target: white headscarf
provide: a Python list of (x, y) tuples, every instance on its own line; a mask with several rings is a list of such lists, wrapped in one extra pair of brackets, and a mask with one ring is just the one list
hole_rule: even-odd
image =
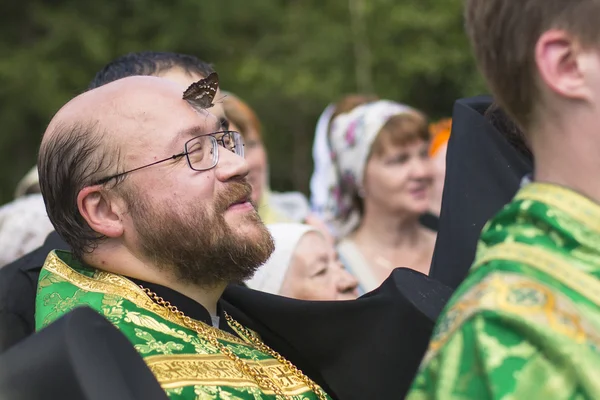
[(267, 226), (275, 242), (275, 250), (265, 264), (259, 268), (253, 277), (245, 282), (250, 288), (272, 294), (279, 294), (287, 271), (290, 265), (293, 253), (302, 237), (307, 233), (313, 231), (318, 232), (315, 228), (307, 225), (295, 223), (268, 224)]
[(314, 171), (311, 177), (310, 184), (311, 197), (310, 200), (312, 212), (316, 214), (318, 217), (322, 217), (326, 205), (328, 200), (328, 173), (332, 166), (331, 153), (328, 142), (328, 137), (329, 123), (335, 110), (335, 104), (329, 104), (319, 118), (316, 129), (313, 150)]
[(32, 195), (23, 196), (11, 202), (0, 207), (0, 242), (1, 246), (0, 259), (0, 268), (35, 249), (43, 244), (46, 238), (54, 229), (48, 217), (43, 199), (41, 194), (30, 194)]
[(362, 191), (363, 187), (364, 171), (372, 145), (381, 129), (391, 117), (413, 111), (413, 109), (405, 105), (386, 100), (380, 100), (359, 106), (347, 113), (336, 116), (331, 123), (329, 142), (331, 149), (331, 166), (329, 171), (327, 184), (328, 190), (327, 202), (323, 216), (326, 223), (335, 230), (336, 236), (343, 237), (351, 232), (358, 224), (360, 217), (358, 210), (354, 206), (354, 196)]
[(37, 166), (34, 166), (19, 182), (15, 191), (15, 198), (20, 198), (18, 197), (24, 196), (30, 192), (30, 189), (34, 187), (39, 185), (39, 178)]

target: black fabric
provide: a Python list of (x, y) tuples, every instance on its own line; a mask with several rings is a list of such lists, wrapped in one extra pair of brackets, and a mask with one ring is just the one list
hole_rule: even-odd
[[(336, 399), (402, 398), (408, 389), (426, 349), (435, 321), (451, 294), (451, 289), (413, 270), (397, 269), (378, 289), (354, 301), (342, 302), (306, 302), (258, 292), (239, 285), (230, 285), (221, 299), (222, 308), (242, 324), (258, 333), (266, 343), (291, 361), (319, 384)], [(44, 246), (0, 271), (0, 353), (34, 332), (35, 295), (39, 273), (47, 254), (55, 248), (65, 249), (65, 245), (49, 240)], [(147, 284), (150, 289), (179, 306), (186, 302), (155, 285)], [(183, 305), (189, 313), (189, 306)]]
[(419, 220), (421, 224), (422, 225), (427, 228), (435, 232), (437, 232), (439, 228), (439, 218), (435, 215), (431, 213), (426, 213), (421, 216)]
[(34, 315), (35, 305), (35, 296), (39, 274), (47, 255), (54, 249), (69, 249), (68, 245), (63, 241), (57, 233), (53, 232), (47, 238), (43, 245), (39, 248), (0, 269), (0, 353), (7, 349), (35, 331)]
[(477, 244), (482, 227), (505, 205), (510, 202), (520, 186), (521, 179), (533, 170), (532, 160), (514, 148), (485, 118), (484, 114), (493, 101), (488, 95), (472, 98), (458, 100), (454, 105), (452, 133), (448, 145), (446, 164), (446, 173), (438, 234), (430, 272), (431, 277), (453, 288), (457, 288), (467, 274), (474, 259)]
[(229, 286), (222, 299), (229, 305), (225, 308), (233, 317), (260, 333), (264, 341), (292, 361), (335, 397), (341, 399), (402, 399), (409, 388), (427, 347), (435, 321), (451, 294), (450, 288), (432, 280), (421, 273), (405, 268), (395, 270), (380, 288), (353, 301), (343, 302), (310, 302), (284, 298), (241, 287)]
[(15, 400), (43, 400), (50, 399), (73, 400), (104, 400), (108, 399), (131, 400), (167, 400), (167, 396), (143, 360), (127, 339), (113, 325), (91, 309), (83, 307), (75, 309), (36, 334), (31, 336), (0, 356), (0, 398)]
[[(128, 278), (136, 284), (149, 289), (163, 299), (176, 307), (187, 316), (196, 320), (201, 321), (208, 325), (213, 326), (213, 324), (210, 313), (200, 304), (194, 300), (176, 291), (164, 286), (132, 278)], [(223, 306), (223, 302), (220, 300), (217, 305), (217, 313), (219, 317), (219, 329), (226, 331), (236, 336), (238, 336), (237, 332), (230, 327), (225, 318)]]

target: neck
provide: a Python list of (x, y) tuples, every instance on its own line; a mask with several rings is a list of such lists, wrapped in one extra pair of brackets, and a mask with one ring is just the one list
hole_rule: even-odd
[(172, 268), (166, 268), (163, 266), (154, 265), (148, 261), (134, 255), (122, 246), (111, 243), (110, 239), (103, 243), (91, 253), (85, 256), (84, 261), (89, 265), (95, 268), (108, 272), (149, 282), (167, 287), (180, 293), (202, 305), (212, 316), (217, 315), (217, 303), (226, 287), (226, 283), (209, 288), (183, 281), (175, 276), (172, 272)]
[(581, 193), (594, 201), (600, 204), (600, 186), (598, 182), (597, 173), (600, 169), (600, 144), (597, 137), (597, 119), (583, 113), (572, 112), (569, 121), (561, 121), (553, 120), (538, 129), (532, 130), (531, 139), (532, 150), (535, 158), (535, 180), (563, 186)]
[(365, 213), (358, 228), (353, 235), (354, 239), (368, 245), (374, 244), (378, 247), (392, 248), (398, 250), (409, 247), (413, 248), (418, 241), (422, 228), (419, 222), (419, 216), (412, 214), (396, 215), (375, 211), (370, 211), (368, 207), (365, 207)]

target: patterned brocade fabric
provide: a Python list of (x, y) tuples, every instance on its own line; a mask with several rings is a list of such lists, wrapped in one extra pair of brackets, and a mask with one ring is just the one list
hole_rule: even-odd
[(454, 295), (438, 321), (429, 348), (407, 398), (411, 400), (426, 399), (528, 399), (600, 399), (600, 251), (600, 205), (570, 190), (549, 184), (533, 183), (522, 188), (513, 201), (486, 225), (482, 233), (475, 262), (467, 278)]
[[(197, 332), (188, 328), (171, 312), (153, 302), (141, 288), (131, 281), (121, 276), (80, 266), (72, 260), (70, 253), (57, 251), (50, 253), (41, 272), (36, 299), (36, 331), (41, 329), (77, 306), (86, 305), (97, 311), (115, 325), (133, 344), (170, 398), (192, 400), (225, 399), (237, 400), (250, 399), (276, 399), (275, 393), (259, 387), (253, 377), (241, 372), (233, 361)], [(257, 349), (250, 340), (245, 340), (196, 320), (222, 344), (252, 368), (259, 367), (279, 388), (287, 398), (297, 400), (310, 400), (319, 398), (306, 383), (271, 355)]]

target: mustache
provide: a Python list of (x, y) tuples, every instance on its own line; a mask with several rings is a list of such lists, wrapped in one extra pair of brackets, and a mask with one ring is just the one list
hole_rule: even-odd
[(226, 189), (221, 192), (217, 194), (216, 202), (216, 209), (219, 213), (223, 213), (233, 204), (237, 203), (241, 201), (249, 201), (252, 193), (252, 188), (250, 184), (245, 180), (241, 181), (236, 181), (229, 183)]

